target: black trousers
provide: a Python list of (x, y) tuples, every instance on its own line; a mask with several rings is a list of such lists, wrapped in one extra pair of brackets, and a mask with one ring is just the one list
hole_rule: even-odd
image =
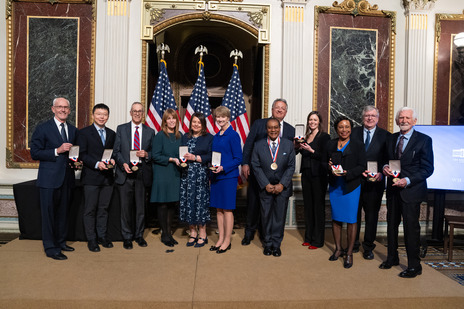
[(305, 232), (304, 241), (314, 246), (319, 247), (324, 247), (325, 223), (325, 198), (328, 182), (326, 178), (312, 176), (310, 172), (306, 170), (303, 170), (301, 180), (304, 205)]
[(402, 216), (403, 220), (404, 237), (408, 260), (408, 268), (415, 268), (420, 266), (420, 226), (419, 222), (420, 210), (420, 202), (412, 203), (408, 203), (404, 202), (398, 193), (387, 199), (387, 230), (388, 250), (387, 261), (394, 261), (398, 259), (398, 231)]
[(363, 181), (361, 188), (361, 192), (358, 211), (357, 223), (357, 231), (355, 243), (355, 247), (360, 247), (359, 237), (361, 226), (361, 221), (362, 210), (364, 210), (365, 216), (365, 225), (364, 240), (362, 244), (364, 251), (372, 251), (376, 247), (375, 243), (378, 223), (378, 216), (382, 201), (384, 191), (385, 183), (384, 181), (372, 183), (372, 182)]
[(248, 178), (247, 199), (247, 214), (245, 232), (245, 236), (250, 238), (254, 237), (255, 232), (260, 229), (260, 199), (259, 195), (260, 189), (256, 179), (251, 172)]
[(265, 190), (261, 190), (259, 194), (261, 205), (261, 221), (263, 233), (263, 245), (266, 247), (280, 248), (282, 240), (283, 240), (285, 224), (289, 198), (285, 191), (277, 195), (269, 193)]
[(128, 176), (124, 184), (118, 186), (118, 190), (120, 195), (121, 211), (121, 233), (124, 240), (128, 240), (143, 237), (143, 234), (145, 226), (145, 187), (142, 180), (141, 173), (135, 173), (135, 175)]
[(64, 184), (58, 188), (39, 188), (39, 189), (42, 223), (42, 238), (45, 254), (49, 256), (60, 253), (62, 248), (66, 245), (66, 240), (68, 228), (67, 219), (70, 199), (71, 199), (72, 190), (65, 178)]
[(93, 185), (84, 185), (83, 189), (84, 193), (84, 212), (83, 219), (86, 237), (88, 241), (95, 240), (98, 238), (106, 238), (108, 215), (108, 210), (111, 200), (113, 189), (113, 185), (103, 185), (99, 186)]

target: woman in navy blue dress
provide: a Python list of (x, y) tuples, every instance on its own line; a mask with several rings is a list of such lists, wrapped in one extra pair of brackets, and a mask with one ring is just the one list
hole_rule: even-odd
[[(353, 263), (353, 249), (357, 231), (357, 215), (360, 195), (360, 191), (362, 173), (366, 170), (366, 157), (364, 144), (355, 140), (350, 139), (353, 122), (346, 117), (342, 116), (335, 119), (334, 126), (339, 138), (330, 140), (327, 145), (327, 158), (330, 166), (329, 177), (329, 194), (332, 211), (332, 222), (333, 234), (336, 248), (329, 260), (334, 261), (344, 252), (341, 246), (341, 234), (343, 221), (347, 223), (347, 242), (348, 246), (344, 263), (344, 268), (350, 268)], [(333, 164), (341, 165), (343, 173), (337, 173), (332, 170)]]
[(213, 136), (207, 132), (206, 121), (203, 113), (194, 113), (191, 118), (189, 132), (182, 136), (182, 145), (188, 146), (188, 153), (183, 156), (188, 161), (188, 166), (182, 170), (180, 193), (180, 221), (188, 223), (190, 231), (190, 237), (186, 245), (189, 247), (203, 247), (208, 241), (206, 231), (206, 222), (210, 222), (210, 193), (208, 171), (208, 165), (211, 160), (211, 149)]
[(233, 211), (236, 206), (236, 199), (237, 185), (239, 173), (239, 166), (242, 161), (242, 154), (240, 138), (237, 132), (235, 132), (230, 124), (230, 111), (227, 107), (219, 106), (215, 111), (215, 115), (216, 121), (221, 129), (213, 138), (212, 151), (221, 153), (221, 165), (214, 170), (211, 177), (211, 196), (210, 203), (211, 207), (217, 208), (217, 221), (219, 234), (219, 238), (215, 245), (211, 246), (210, 251), (215, 251), (222, 254), (231, 248), (231, 238), (234, 221)]

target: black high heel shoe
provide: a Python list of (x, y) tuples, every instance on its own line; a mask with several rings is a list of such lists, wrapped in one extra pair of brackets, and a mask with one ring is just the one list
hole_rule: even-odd
[(350, 255), (346, 255), (346, 257), (344, 263), (344, 268), (348, 268), (347, 269), (352, 267), (353, 263), (353, 256), (351, 253)]
[(210, 247), (209, 251), (215, 251), (219, 250), (220, 246), (217, 246), (217, 247), (213, 245), (213, 246)]
[[(331, 256), (329, 257), (329, 261), (334, 261), (338, 260), (339, 257), (344, 255), (344, 250), (342, 249), (340, 250), (335, 250)], [(337, 254), (338, 252), (338, 256)]]
[(192, 242), (187, 242), (186, 245), (188, 247), (194, 246), (198, 240), (198, 237), (196, 237), (190, 236), (189, 239), (194, 239), (194, 241)]
[[(198, 239), (195, 245), (193, 246), (196, 248), (202, 247), (206, 244), (208, 244), (208, 239), (207, 237), (203, 238), (202, 237), (198, 237)], [(198, 242), (198, 240), (202, 240), (204, 242), (200, 243)]]
[(229, 246), (225, 249), (220, 249), (220, 248), (215, 252), (219, 254), (220, 254), (224, 253), (229, 250), (231, 249), (231, 244), (229, 244)]

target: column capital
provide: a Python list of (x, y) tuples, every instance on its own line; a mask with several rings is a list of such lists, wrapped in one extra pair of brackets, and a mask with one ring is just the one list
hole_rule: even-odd
[(284, 5), (288, 4), (297, 5), (305, 6), (309, 0), (282, 0), (282, 4)]
[(438, 0), (403, 0), (403, 5), (405, 9), (405, 14), (415, 13), (420, 12), (424, 13), (424, 11), (429, 11), (433, 8), (435, 3)]

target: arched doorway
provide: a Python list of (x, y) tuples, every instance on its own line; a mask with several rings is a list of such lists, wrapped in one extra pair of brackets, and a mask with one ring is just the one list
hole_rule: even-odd
[(198, 64), (199, 56), (194, 54), (196, 47), (203, 44), (208, 50), (208, 54), (204, 56), (206, 84), (212, 109), (220, 105), (232, 73), (232, 66), (234, 61), (229, 55), (232, 50), (237, 49), (243, 53), (243, 58), (238, 61), (240, 75), (249, 119), (251, 123), (256, 119), (266, 116), (268, 96), (268, 66), (268, 45), (259, 44), (257, 38), (258, 32), (244, 23), (229, 17), (219, 17), (206, 20), (198, 18), (197, 14), (187, 14), (186, 16), (160, 23), (153, 32), (153, 40), (144, 42), (144, 48), (146, 75), (142, 91), (148, 105), (149, 104), (158, 78), (160, 56), (156, 54), (156, 46), (161, 43), (169, 44), (170, 53), (166, 53), (165, 57), (168, 73), (181, 116), (183, 115), (198, 74)]

